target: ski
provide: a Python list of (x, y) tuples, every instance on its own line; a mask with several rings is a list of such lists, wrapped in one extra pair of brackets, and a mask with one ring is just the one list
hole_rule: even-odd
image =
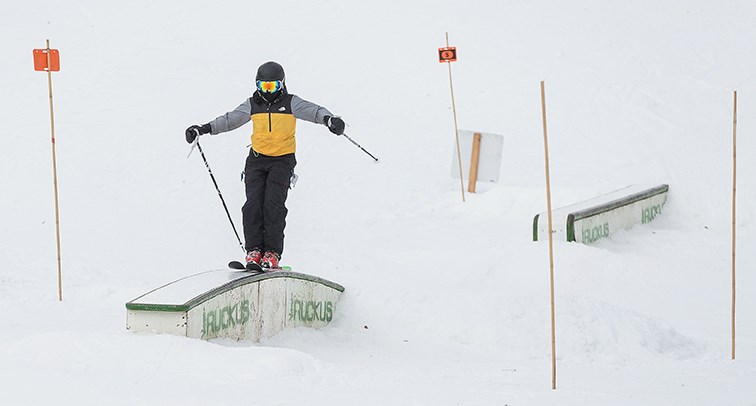
[(255, 266), (254, 264), (250, 264), (246, 266), (242, 263), (238, 261), (232, 261), (228, 263), (228, 268), (236, 270), (242, 270), (256, 272), (261, 272), (284, 271), (291, 271), (293, 267), (289, 266), (281, 266), (277, 268), (263, 268), (259, 266)]
[(241, 262), (237, 261), (232, 261), (228, 263), (228, 267), (232, 269), (240, 270), (244, 270), (245, 268), (245, 267)]

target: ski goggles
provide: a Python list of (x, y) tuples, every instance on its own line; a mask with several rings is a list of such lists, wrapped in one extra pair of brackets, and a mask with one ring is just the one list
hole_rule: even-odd
[(282, 80), (269, 81), (265, 81), (259, 80), (255, 82), (259, 91), (266, 93), (273, 93), (278, 91), (282, 88), (283, 84)]

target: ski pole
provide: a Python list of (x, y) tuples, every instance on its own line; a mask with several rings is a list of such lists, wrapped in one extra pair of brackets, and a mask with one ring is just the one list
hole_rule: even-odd
[(356, 146), (358, 147), (364, 152), (372, 158), (376, 164), (379, 163), (379, 160), (356, 142), (345, 133), (341, 134)]
[(197, 137), (194, 143), (199, 151), (201, 155), (205, 165), (208, 170), (210, 176), (222, 203), (224, 209), (230, 222), (235, 235), (238, 242), (242, 250), (246, 253), (246, 251), (237, 231), (224, 199), (206, 158), (199, 142), (199, 137)]

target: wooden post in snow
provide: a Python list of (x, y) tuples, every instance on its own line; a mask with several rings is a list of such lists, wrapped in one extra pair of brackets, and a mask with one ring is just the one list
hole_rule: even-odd
[(459, 138), (459, 134), (454, 94), (452, 77), (451, 62), (456, 61), (456, 47), (449, 47), (449, 39), (448, 32), (445, 33), (446, 39), (446, 48), (439, 48), (439, 62), (443, 63), (447, 63), (448, 67), (451, 96), (454, 121), (456, 146), (457, 146), (457, 154), (460, 178), (460, 184), (463, 204), (465, 200), (463, 176)]
[(550, 293), (551, 301), (550, 305), (551, 313), (551, 343), (552, 365), (552, 389), (556, 389), (556, 356), (555, 333), (555, 304), (554, 281), (553, 239), (552, 215), (550, 182), (549, 163), (546, 113), (545, 90), (545, 83), (541, 80), (541, 90), (542, 112), (545, 161), (545, 171), (547, 200), (548, 228), (550, 279)]
[(482, 135), (479, 133), (474, 133), (472, 149), (471, 158), (469, 177), (468, 186), (468, 192), (472, 193), (476, 193), (476, 185), (478, 173), (480, 152), (481, 139)]
[(731, 355), (733, 361), (735, 358), (735, 340), (736, 320), (735, 316), (736, 312), (736, 183), (737, 167), (736, 138), (737, 116), (737, 91), (734, 91), (733, 129), (733, 149), (732, 202), (732, 235), (731, 282), (732, 286), (731, 299), (732, 300), (731, 307)]
[(62, 280), (60, 238), (60, 224), (59, 213), (57, 171), (56, 151), (55, 130), (53, 108), (52, 72), (60, 70), (59, 54), (58, 49), (50, 49), (50, 40), (46, 39), (46, 49), (33, 49), (35, 71), (46, 71), (48, 78), (48, 89), (50, 113), (52, 151), (54, 189), (55, 211), (56, 236), (57, 252), (58, 282), (58, 287), (59, 301), (62, 301)]

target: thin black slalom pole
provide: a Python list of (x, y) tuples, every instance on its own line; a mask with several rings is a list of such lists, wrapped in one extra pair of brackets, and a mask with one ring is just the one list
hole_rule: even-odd
[(376, 164), (379, 163), (379, 159), (374, 156), (351, 138), (345, 133), (341, 134), (351, 142), (372, 158)]
[(237, 231), (224, 199), (206, 158), (199, 142), (199, 137), (196, 137), (195, 144), (199, 151), (201, 155), (205, 165), (208, 170), (210, 176), (222, 203), (224, 209), (231, 224), (232, 228), (242, 250), (246, 253), (246, 251)]

